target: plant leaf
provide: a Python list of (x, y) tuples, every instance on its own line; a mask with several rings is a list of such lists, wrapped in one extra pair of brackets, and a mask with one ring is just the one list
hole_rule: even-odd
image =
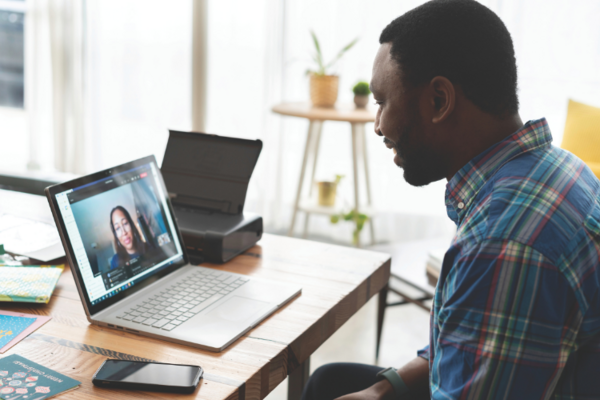
[(334, 59), (329, 63), (325, 66), (325, 68), (329, 68), (335, 64), (344, 54), (346, 52), (350, 49), (356, 44), (359, 39), (360, 38), (356, 38), (340, 50), (340, 51)]
[(319, 42), (316, 35), (313, 30), (310, 31), (316, 50), (316, 57), (314, 57), (317, 64), (319, 68), (319, 72), (324, 75), (325, 66), (324, 68), (322, 54)]

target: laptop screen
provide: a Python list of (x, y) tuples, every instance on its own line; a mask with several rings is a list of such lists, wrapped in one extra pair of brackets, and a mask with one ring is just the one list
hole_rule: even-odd
[(91, 306), (96, 305), (138, 284), (169, 266), (182, 260), (183, 254), (177, 230), (168, 207), (168, 198), (160, 177), (160, 173), (154, 161), (125, 170), (56, 194), (55, 199), (64, 224), (65, 230), (73, 249), (74, 263), (78, 266)]

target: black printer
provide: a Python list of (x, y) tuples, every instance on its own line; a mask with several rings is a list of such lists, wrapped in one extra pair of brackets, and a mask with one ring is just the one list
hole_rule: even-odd
[(253, 246), (262, 237), (263, 229), (262, 216), (243, 212), (247, 190), (250, 178), (262, 149), (262, 142), (258, 140), (250, 140), (200, 133), (175, 131), (171, 129), (161, 169), (191, 264), (198, 264), (205, 261), (219, 263), (225, 262)]

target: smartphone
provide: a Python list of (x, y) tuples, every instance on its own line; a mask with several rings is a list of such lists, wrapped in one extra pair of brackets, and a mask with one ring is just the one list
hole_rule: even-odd
[(183, 393), (193, 393), (203, 374), (201, 366), (145, 362), (107, 359), (96, 372), (92, 379), (92, 383), (96, 386), (106, 388), (113, 388), (137, 390)]

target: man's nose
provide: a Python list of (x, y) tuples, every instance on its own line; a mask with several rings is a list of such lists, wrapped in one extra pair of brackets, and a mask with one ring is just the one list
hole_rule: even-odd
[(377, 116), (374, 123), (374, 132), (379, 136), (383, 136), (383, 135), (380, 129), (379, 118), (378, 116)]
[(373, 126), (373, 130), (374, 130), (376, 135), (381, 136), (383, 136), (383, 133), (381, 133), (381, 129), (379, 129), (379, 120), (375, 120), (375, 124)]

